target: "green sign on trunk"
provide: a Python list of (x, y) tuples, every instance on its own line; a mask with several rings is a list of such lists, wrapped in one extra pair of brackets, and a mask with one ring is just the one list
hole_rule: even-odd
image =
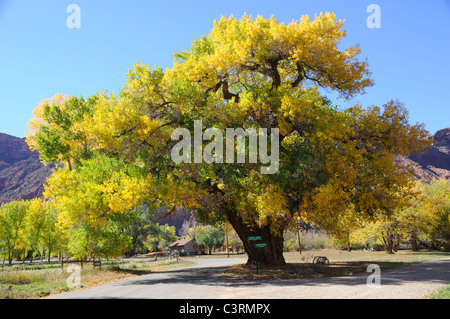
[(266, 243), (262, 243), (260, 244), (255, 244), (255, 248), (260, 248), (267, 247), (267, 244)]
[(248, 240), (251, 241), (262, 240), (262, 237), (260, 236), (254, 236), (252, 237), (248, 237)]

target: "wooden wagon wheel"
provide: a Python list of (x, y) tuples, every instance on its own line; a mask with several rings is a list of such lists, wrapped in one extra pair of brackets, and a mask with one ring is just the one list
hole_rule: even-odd
[(313, 260), (313, 264), (325, 265), (325, 264), (329, 265), (329, 261), (327, 257), (323, 256), (315, 256)]

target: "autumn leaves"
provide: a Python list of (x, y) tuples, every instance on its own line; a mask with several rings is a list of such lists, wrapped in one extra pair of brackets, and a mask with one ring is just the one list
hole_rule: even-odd
[[(428, 134), (420, 125), (412, 126), (407, 123), (407, 112), (399, 102), (388, 102), (382, 111), (377, 106), (365, 109), (358, 105), (346, 110), (339, 109), (320, 93), (320, 88), (330, 89), (348, 100), (373, 85), (367, 62), (358, 60), (360, 50), (357, 45), (341, 50), (338, 45), (345, 33), (342, 20), (336, 21), (334, 13), (318, 14), (312, 21), (307, 15), (286, 25), (272, 18), (243, 16), (239, 19), (232, 17), (216, 20), (211, 31), (193, 42), (189, 49), (175, 54), (174, 66), (165, 70), (139, 63), (128, 73), (126, 82), (118, 94), (98, 93), (86, 99), (59, 96), (50, 101), (45, 101), (36, 109), (27, 138), (29, 145), (39, 151), (44, 161), (57, 161), (62, 165), (48, 181), (46, 198), (55, 203), (67, 227), (78, 227), (81, 220), (91, 227), (95, 225), (117, 225), (116, 221), (134, 207), (143, 202), (172, 211), (175, 207), (190, 209), (207, 223), (229, 219), (247, 248), (247, 233), (264, 232), (274, 246), (259, 251), (261, 263), (283, 264), (282, 251), (273, 247), (282, 247), (282, 232), (297, 214), (326, 226), (339, 225), (337, 221), (369, 218), (383, 209), (390, 209), (398, 204), (409, 184), (409, 175), (394, 163), (395, 155), (424, 149), (429, 143)], [(205, 146), (199, 141), (191, 143), (192, 135), (212, 141)], [(258, 137), (259, 157), (250, 141), (256, 141), (257, 132), (263, 132)], [(235, 154), (238, 160), (228, 161), (228, 149)], [(224, 132), (231, 127), (234, 134), (230, 140)], [(270, 175), (262, 172), (260, 167), (269, 167)], [(225, 157), (220, 151), (225, 145), (227, 152)]]

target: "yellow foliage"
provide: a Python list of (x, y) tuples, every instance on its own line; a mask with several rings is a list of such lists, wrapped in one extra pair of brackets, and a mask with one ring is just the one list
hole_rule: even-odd
[(28, 130), (30, 131), (25, 131), (26, 141), (31, 150), (36, 150), (37, 144), (35, 137), (39, 133), (42, 126), (47, 125), (53, 125), (45, 121), (43, 117), (44, 107), (47, 105), (51, 105), (58, 106), (62, 108), (64, 107), (64, 103), (68, 100), (70, 96), (61, 94), (56, 94), (55, 96), (49, 99), (43, 99), (33, 111), (34, 118), (28, 121)]

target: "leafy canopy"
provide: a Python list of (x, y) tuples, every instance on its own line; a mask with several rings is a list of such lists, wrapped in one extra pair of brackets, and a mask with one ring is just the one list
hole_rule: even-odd
[[(351, 203), (358, 218), (373, 218), (380, 209), (388, 212), (404, 200), (410, 186), (410, 173), (395, 162), (395, 156), (425, 149), (430, 143), (428, 134), (421, 125), (408, 124), (408, 113), (400, 101), (390, 101), (381, 107), (375, 106), (364, 108), (360, 104), (342, 111), (320, 93), (320, 88), (336, 91), (345, 99), (351, 99), (373, 85), (367, 63), (358, 59), (361, 50), (357, 45), (341, 50), (339, 44), (344, 35), (343, 22), (329, 12), (310, 19), (307, 15), (287, 25), (270, 18), (244, 16), (239, 19), (232, 16), (215, 21), (211, 32), (192, 42), (190, 49), (176, 54), (173, 67), (166, 70), (138, 63), (127, 73), (127, 81), (118, 94), (101, 93), (87, 99), (58, 96), (37, 106), (27, 139), (30, 146), (43, 151), (42, 159), (46, 161), (57, 160), (68, 163), (49, 180), (46, 194), (53, 199), (68, 219), (82, 218), (101, 225), (107, 216), (128, 210), (146, 200), (167, 209), (186, 208), (195, 210), (201, 219), (218, 222), (227, 217), (238, 232), (245, 228), (269, 228), (273, 234), (280, 234), (299, 212), (305, 217), (331, 228)], [(170, 157), (172, 146), (171, 133), (177, 127), (187, 128), (193, 134), (194, 120), (202, 120), (204, 127), (231, 128), (280, 128), (280, 167), (276, 174), (262, 175), (259, 170), (261, 163), (175, 164)]]

